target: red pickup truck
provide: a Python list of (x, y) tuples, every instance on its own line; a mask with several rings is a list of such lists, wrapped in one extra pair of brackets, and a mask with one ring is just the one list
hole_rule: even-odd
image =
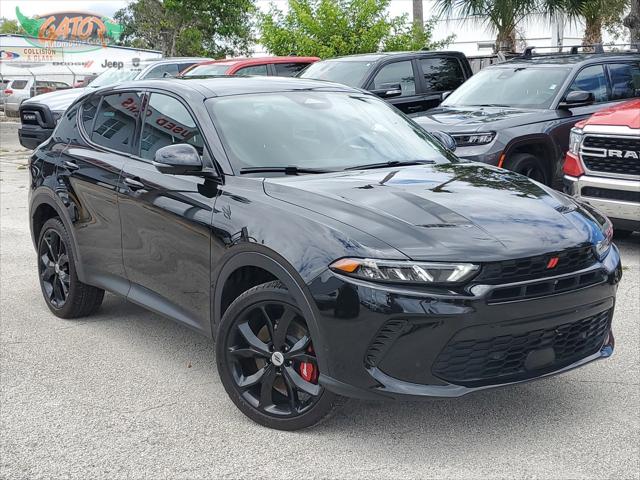
[(640, 230), (640, 98), (599, 111), (586, 120), (577, 123), (571, 131), (569, 150), (566, 155), (564, 166), (564, 183), (566, 192), (591, 204), (609, 217), (613, 222), (616, 235), (620, 237)]

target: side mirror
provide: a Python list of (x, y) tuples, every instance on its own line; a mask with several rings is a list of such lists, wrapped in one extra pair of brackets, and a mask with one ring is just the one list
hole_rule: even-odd
[(443, 147), (452, 152), (456, 150), (457, 146), (455, 139), (447, 133), (440, 131), (431, 131), (427, 133), (429, 133), (438, 140), (438, 141)]
[(387, 83), (379, 85), (379, 88), (370, 91), (381, 98), (390, 98), (400, 96), (402, 95), (401, 85), (398, 83)]
[(569, 92), (566, 96), (563, 101), (560, 101), (559, 108), (564, 108), (566, 109), (576, 107), (589, 105), (595, 102), (595, 98), (592, 92), (583, 91), (579, 90), (580, 91), (575, 91)]
[(198, 152), (193, 145), (187, 144), (175, 144), (168, 145), (157, 150), (154, 157), (153, 164), (160, 172), (168, 174), (181, 175), (188, 175), (200, 173), (203, 166), (201, 158)]

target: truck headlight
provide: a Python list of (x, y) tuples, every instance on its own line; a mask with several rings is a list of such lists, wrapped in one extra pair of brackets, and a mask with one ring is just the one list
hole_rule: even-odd
[(411, 261), (396, 261), (372, 259), (344, 258), (332, 263), (329, 268), (339, 273), (368, 280), (388, 282), (411, 283), (442, 284), (450, 284), (459, 283), (469, 279), (476, 274), (479, 269), (478, 265), (467, 263), (415, 262)]
[(582, 129), (574, 127), (570, 130), (569, 145), (569, 150), (574, 156), (578, 157), (579, 150), (582, 142), (583, 137), (583, 133)]
[(488, 144), (492, 142), (495, 137), (496, 132), (481, 132), (483, 133), (469, 134), (450, 134), (455, 140), (457, 145), (461, 147), (467, 146), (482, 145)]

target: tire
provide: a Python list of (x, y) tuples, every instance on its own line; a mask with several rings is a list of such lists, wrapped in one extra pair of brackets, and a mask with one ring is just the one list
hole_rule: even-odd
[(225, 390), (235, 405), (248, 417), (260, 425), (281, 430), (298, 430), (317, 424), (333, 410), (340, 398), (317, 383), (318, 369), (311, 337), (305, 320), (291, 295), (279, 281), (273, 281), (253, 287), (234, 300), (224, 314), (217, 332), (216, 360), (219, 374)]
[(78, 280), (69, 234), (59, 218), (52, 218), (45, 222), (40, 232), (38, 243), (38, 268), (39, 280), (44, 299), (51, 312), (58, 317), (68, 319), (86, 316), (95, 312), (103, 302), (104, 290), (83, 283)]
[(520, 153), (510, 156), (506, 163), (505, 168), (526, 176), (544, 184), (549, 185), (549, 177), (547, 169), (543, 162), (537, 157), (531, 154), (525, 153)]

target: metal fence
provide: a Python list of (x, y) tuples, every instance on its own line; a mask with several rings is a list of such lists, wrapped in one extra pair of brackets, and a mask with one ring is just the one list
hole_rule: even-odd
[(11, 62), (11, 64), (4, 62), (0, 64), (0, 110), (4, 111), (6, 116), (17, 116), (20, 103), (33, 96), (61, 89), (83, 86), (91, 79), (95, 78), (96, 74), (80, 68), (74, 69), (73, 66), (53, 64), (53, 63), (42, 64)]

